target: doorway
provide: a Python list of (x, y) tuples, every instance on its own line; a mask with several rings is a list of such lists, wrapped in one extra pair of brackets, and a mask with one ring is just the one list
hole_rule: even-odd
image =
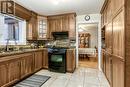
[(79, 24), (78, 27), (78, 50), (79, 60), (79, 64), (77, 64), (81, 67), (90, 68), (98, 68), (98, 24), (94, 23), (89, 23), (91, 24), (82, 23), (84, 24)]

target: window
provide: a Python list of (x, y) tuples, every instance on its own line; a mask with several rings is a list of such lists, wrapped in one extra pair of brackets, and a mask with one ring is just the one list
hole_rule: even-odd
[(15, 44), (20, 45), (25, 45), (26, 43), (26, 22), (23, 20), (18, 19), (10, 16), (0, 14), (0, 45), (5, 45), (7, 42), (8, 41), (10, 45), (17, 45)]

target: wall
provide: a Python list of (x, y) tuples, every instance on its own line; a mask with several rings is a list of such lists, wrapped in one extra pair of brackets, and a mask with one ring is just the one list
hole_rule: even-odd
[[(97, 23), (98, 25), (98, 66), (100, 71), (101, 69), (101, 15), (99, 14), (88, 14), (90, 15), (90, 19), (91, 20), (87, 21), (83, 18), (87, 15), (77, 15), (76, 22), (76, 42), (77, 46), (76, 44), (76, 49), (78, 49), (78, 26), (80, 24), (86, 24)], [(76, 59), (77, 62), (76, 63), (78, 68), (78, 50), (77, 51), (77, 61)]]

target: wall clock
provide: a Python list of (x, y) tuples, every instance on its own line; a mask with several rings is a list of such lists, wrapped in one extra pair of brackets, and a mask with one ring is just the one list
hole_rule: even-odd
[(88, 15), (86, 15), (85, 18), (86, 21), (89, 21), (90, 20), (90, 16)]

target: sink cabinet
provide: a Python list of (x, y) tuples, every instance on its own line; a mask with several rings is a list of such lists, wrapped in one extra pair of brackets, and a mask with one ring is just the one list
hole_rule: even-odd
[(0, 58), (0, 87), (9, 87), (9, 86), (14, 84), (15, 83), (28, 76), (34, 73), (42, 68), (42, 58), (43, 58), (42, 56), (43, 50), (38, 50), (40, 51), (35, 51), (24, 53), (16, 54), (12, 55), (2, 56)]

